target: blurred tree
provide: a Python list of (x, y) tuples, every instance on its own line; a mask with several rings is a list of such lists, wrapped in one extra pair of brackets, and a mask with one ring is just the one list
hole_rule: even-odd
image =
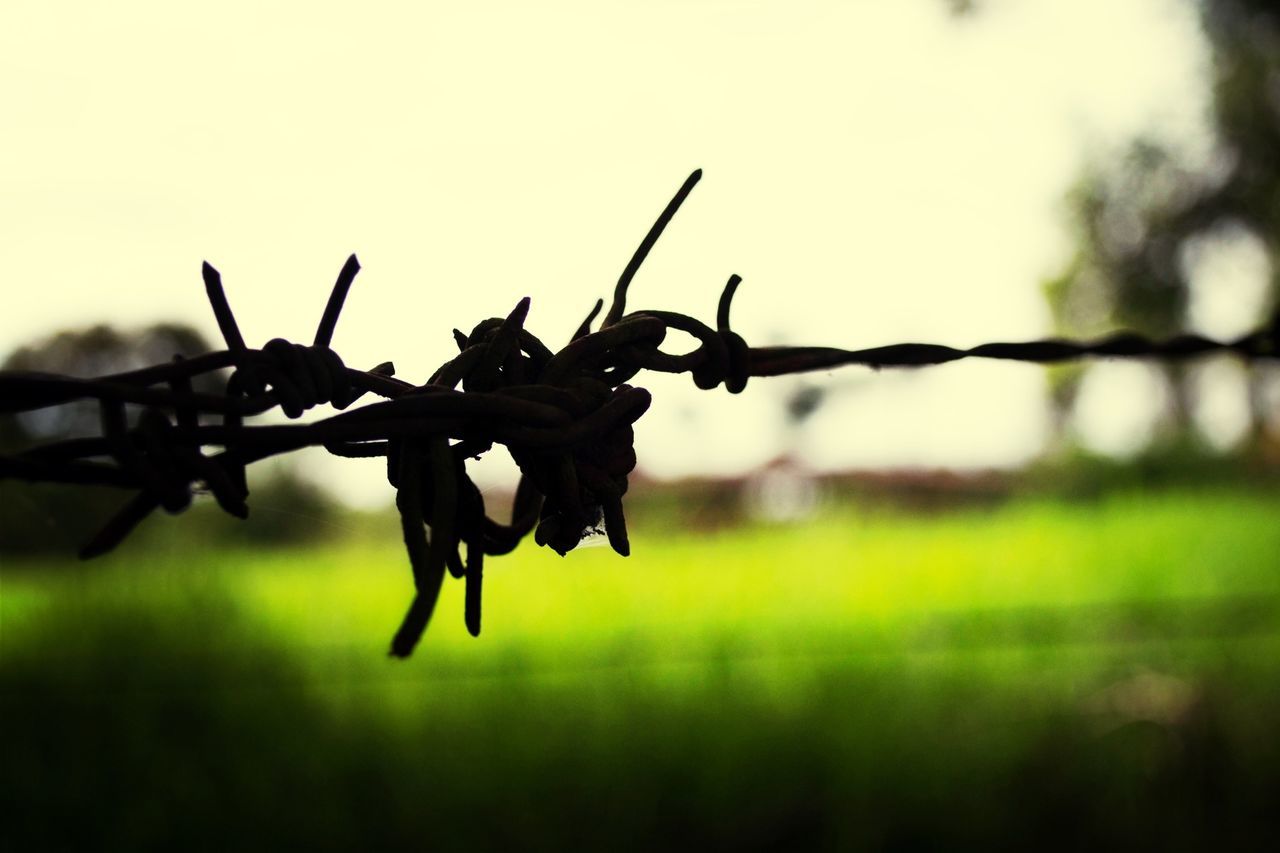
[[(97, 325), (87, 329), (62, 331), (17, 349), (0, 365), (0, 369), (49, 373), (88, 378), (123, 372), (169, 361), (177, 356), (189, 357), (209, 352), (211, 348), (201, 333), (186, 324), (158, 323), (134, 332), (123, 332), (107, 325)], [(100, 418), (98, 406), (93, 401), (79, 401), (0, 420), (0, 452), (33, 442), (96, 434)], [(214, 373), (195, 378), (193, 388), (198, 391), (219, 392), (226, 378)], [(137, 416), (136, 407), (128, 407), (131, 420)]]
[[(135, 332), (124, 332), (105, 325), (59, 332), (17, 349), (0, 365), (0, 369), (52, 373), (91, 378), (121, 372), (168, 360), (178, 355), (190, 357), (211, 349), (202, 335), (190, 326), (167, 323), (153, 325)], [(123, 496), (112, 489), (0, 481), (0, 554), (65, 554), (87, 539), (120, 504)], [(0, 418), (0, 453), (16, 451), (38, 443), (98, 433), (100, 417), (97, 405), (91, 401), (78, 401), (64, 405)], [(212, 374), (195, 383), (197, 390), (214, 391), (223, 380)], [(137, 418), (136, 407), (129, 406), (129, 417)]]
[[(60, 332), (17, 349), (0, 365), (0, 369), (53, 373), (83, 377), (101, 376), (166, 362), (176, 356), (191, 357), (211, 350), (203, 335), (188, 325), (161, 322), (130, 333), (106, 325)], [(123, 502), (123, 494), (113, 489), (0, 481), (0, 554), (38, 554), (65, 555), (86, 540)], [(281, 544), (310, 540), (325, 533), (336, 507), (327, 494), (299, 477), (288, 465), (278, 465), (268, 476), (253, 483), (256, 505), (266, 513), (247, 525), (195, 507), (184, 522), (183, 539), (234, 540), (256, 545)], [(77, 402), (14, 416), (0, 416), (0, 453), (11, 452), (39, 443), (99, 433), (100, 412), (93, 401)], [(226, 383), (222, 372), (197, 377), (193, 382), (194, 390), (218, 393)], [(128, 406), (130, 421), (137, 417), (138, 407)]]
[[(1152, 139), (1136, 139), (1116, 161), (1088, 168), (1067, 200), (1078, 239), (1074, 258), (1045, 286), (1059, 334), (1088, 337), (1122, 325), (1156, 336), (1172, 335), (1191, 326), (1188, 310), (1194, 295), (1188, 260), (1195, 249), (1216, 243), (1229, 251), (1246, 241), (1260, 247), (1269, 263), (1270, 301), (1274, 302), (1280, 265), (1280, 9), (1270, 0), (1199, 0), (1200, 17), (1212, 58), (1211, 73), (1213, 152), (1207, 162), (1191, 163), (1166, 144)], [(1171, 394), (1170, 424), (1181, 434), (1190, 416), (1190, 396), (1182, 367), (1164, 367)], [(1082, 370), (1065, 367), (1054, 372), (1054, 397), (1061, 425), (1071, 411)], [(1256, 371), (1251, 399), (1255, 434), (1261, 419), (1262, 400)], [(1196, 287), (1212, 287), (1214, 283), (1201, 281)]]

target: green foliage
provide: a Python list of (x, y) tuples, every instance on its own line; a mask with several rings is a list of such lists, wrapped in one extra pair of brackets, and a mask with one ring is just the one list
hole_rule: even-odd
[(594, 549), (565, 558), (525, 547), (492, 569), (486, 635), (466, 637), (457, 590), (446, 589), (439, 619), (411, 661), (386, 659), (386, 644), (410, 584), (392, 526), (320, 551), (235, 552), (174, 547), (137, 562), (124, 553), (74, 573), (5, 564), (0, 661), (5, 849), (366, 849), (943, 848), (1243, 848), (1274, 827), (1280, 756), (1270, 723), (1280, 708), (1274, 673), (1280, 657), (1280, 530), (1274, 493), (1202, 492), (1115, 495), (1095, 503), (1036, 502), (920, 518), (842, 510), (811, 525), (693, 535), (637, 526), (629, 561)]

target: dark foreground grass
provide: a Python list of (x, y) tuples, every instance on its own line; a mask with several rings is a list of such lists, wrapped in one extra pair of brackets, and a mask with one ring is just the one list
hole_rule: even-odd
[(394, 543), (356, 542), (319, 552), (256, 555), (175, 551), (132, 564), (127, 552), (98, 567), (6, 566), (0, 574), (3, 849), (174, 849), (851, 848), (885, 849), (1050, 848), (1262, 849), (1280, 821), (1280, 603), (1280, 498), (1237, 493), (1124, 496), (1085, 506), (1048, 503), (919, 519), (839, 512), (803, 528), (754, 529), (713, 537), (636, 531), (636, 556), (625, 562), (598, 548), (563, 560), (530, 548), (490, 567), (485, 636), (466, 639), (454, 589), (416, 657), (402, 663), (383, 654), (407, 594), (407, 571)]

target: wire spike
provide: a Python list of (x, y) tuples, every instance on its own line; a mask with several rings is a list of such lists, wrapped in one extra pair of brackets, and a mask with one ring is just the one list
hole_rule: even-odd
[(361, 267), (356, 255), (352, 253), (342, 267), (332, 290), (314, 339), (314, 345), (326, 347), (330, 345), (340, 314), (351, 286)]
[(696, 169), (685, 181), (656, 220), (624, 269), (615, 288), (613, 300), (608, 313), (602, 323), (602, 328), (608, 327), (619, 321), (625, 310), (626, 297), (628, 288), (637, 271), (673, 217), (702, 176), (702, 169)]
[(235, 319), (226, 296), (219, 271), (205, 260), (202, 265), (202, 277), (204, 281), (206, 292), (220, 330), (228, 349), (236, 356), (242, 356), (246, 351), (246, 346)]
[(740, 276), (735, 274), (730, 276), (723, 290), (719, 301), (717, 313), (717, 329), (721, 332), (727, 332), (731, 330), (730, 323), (730, 314), (731, 304), (737, 289), (742, 280)]
[(603, 299), (598, 298), (593, 307), (587, 316), (579, 326), (571, 338), (571, 341), (577, 340), (591, 333), (591, 324), (599, 314), (603, 308), (604, 303)]

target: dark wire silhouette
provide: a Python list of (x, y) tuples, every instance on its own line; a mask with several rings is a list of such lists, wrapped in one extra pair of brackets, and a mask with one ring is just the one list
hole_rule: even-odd
[[(20, 413), (88, 398), (99, 402), (101, 436), (57, 441), (0, 457), (0, 479), (114, 486), (134, 495), (79, 552), (84, 559), (110, 551), (158, 507), (177, 514), (189, 506), (196, 487), (209, 491), (223, 510), (242, 519), (248, 515), (246, 467), (256, 461), (314, 445), (342, 457), (385, 457), (417, 592), (391, 644), (391, 655), (408, 657), (430, 621), (446, 572), (465, 581), (464, 623), (472, 635), (479, 634), (484, 557), (510, 553), (527, 534), (563, 555), (602, 526), (614, 551), (626, 557), (630, 550), (622, 502), (635, 461), (632, 425), (651, 405), (648, 391), (626, 384), (642, 370), (690, 374), (698, 388), (742, 392), (749, 378), (793, 374), (842, 366), (917, 367), (976, 357), (1047, 363), (1093, 356), (1180, 359), (1222, 350), (1252, 361), (1280, 354), (1280, 311), (1267, 328), (1226, 343), (1188, 334), (1157, 342), (1128, 332), (1087, 343), (1053, 339), (1022, 343), (990, 343), (968, 349), (912, 343), (857, 350), (820, 347), (751, 347), (730, 327), (730, 310), (741, 277), (731, 275), (720, 297), (714, 329), (687, 315), (654, 309), (625, 313), (628, 286), (655, 243), (702, 175), (691, 173), (650, 229), (620, 276), (600, 328), (591, 328), (604, 303), (599, 300), (567, 345), (554, 353), (523, 326), (531, 301), (524, 297), (507, 317), (486, 319), (468, 333), (452, 331), (460, 352), (419, 385), (396, 378), (390, 362), (363, 371), (347, 367), (330, 346), (338, 318), (360, 265), (353, 254), (342, 267), (310, 346), (275, 338), (256, 350), (245, 345), (216, 269), (203, 264), (204, 286), (227, 349), (92, 380), (29, 372), (0, 372), (0, 413)], [(521, 470), (510, 524), (494, 522), (465, 466), (497, 444), (504, 445)], [(323, 403), (341, 412), (317, 421), (284, 425), (249, 425), (244, 419), (278, 407), (292, 420)], [(223, 394), (194, 393), (192, 377), (230, 368)], [(693, 351), (676, 355), (659, 349), (669, 328), (686, 332), (699, 342)], [(129, 425), (126, 405), (143, 407), (134, 427)], [(383, 399), (351, 409), (367, 393)]]

